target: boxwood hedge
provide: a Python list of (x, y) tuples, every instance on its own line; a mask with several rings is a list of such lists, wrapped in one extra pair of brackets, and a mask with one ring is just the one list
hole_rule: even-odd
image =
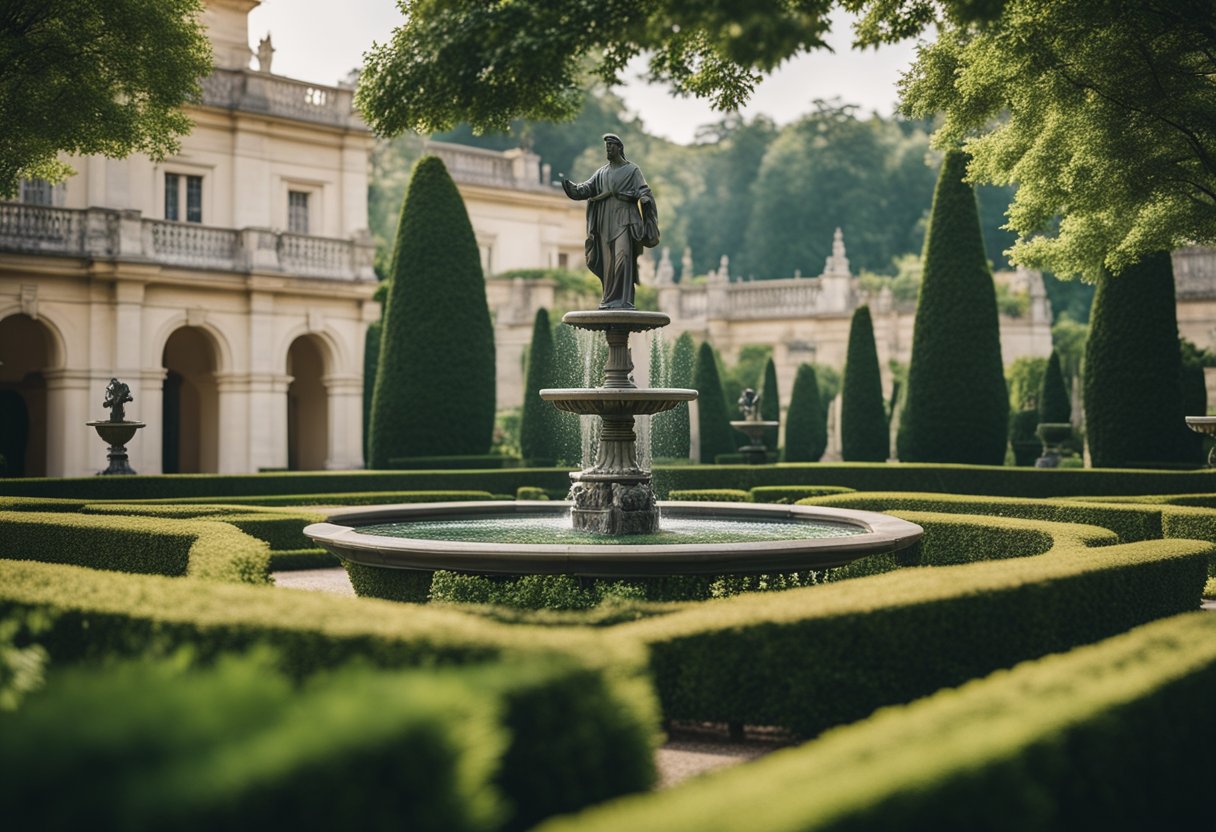
[(794, 830), (937, 829), (1135, 830), (1201, 828), (1211, 824), (1210, 785), (1216, 773), (1210, 742), (1216, 727), (1209, 694), (1216, 682), (1216, 617), (1194, 613), (1149, 624), (1102, 642), (1024, 664), (905, 706), (885, 709), (866, 721), (833, 731), (814, 742), (656, 794), (627, 799), (545, 824), (540, 832), (598, 832), (602, 830)]

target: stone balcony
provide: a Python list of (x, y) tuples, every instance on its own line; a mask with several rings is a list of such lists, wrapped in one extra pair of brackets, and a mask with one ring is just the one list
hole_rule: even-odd
[(40, 254), (82, 258), (120, 258), (202, 270), (237, 272), (276, 272), (296, 277), (351, 281), (376, 280), (373, 268), (374, 246), (369, 237), (342, 240), (253, 228), (238, 230), (143, 218), (138, 211), (92, 208), (83, 210), (56, 208), (15, 203), (0, 203), (0, 253)]

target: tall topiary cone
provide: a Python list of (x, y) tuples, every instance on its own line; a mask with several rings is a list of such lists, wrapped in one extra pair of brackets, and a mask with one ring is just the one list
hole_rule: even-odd
[(372, 321), (369, 326), (365, 336), (362, 421), (363, 435), (363, 452), (365, 461), (370, 460), (370, 418), (379, 358), (382, 330), (382, 321)]
[(560, 449), (556, 415), (558, 411), (549, 403), (540, 398), (539, 390), (557, 386), (555, 352), (549, 316), (546, 308), (539, 308), (535, 315), (526, 373), (520, 429), (520, 442), (521, 452), (527, 464), (540, 465), (555, 465)]
[(906, 398), (897, 440), (899, 459), (910, 462), (945, 462), (1001, 465), (1005, 458), (1009, 406), (1003, 371), (995, 290), (986, 258), (974, 191), (963, 180), (968, 157), (958, 149), (947, 153), (936, 186), (923, 255), (923, 274), (917, 307)]
[(883, 462), (889, 457), (889, 434), (881, 383), (881, 379), (871, 316), (868, 306), (863, 305), (856, 309), (852, 317), (842, 389), (841, 426), (842, 455), (844, 460)]
[(726, 408), (725, 398), (712, 347), (708, 342), (702, 342), (697, 355), (694, 386), (698, 393), (699, 458), (702, 463), (713, 464), (717, 455), (735, 453), (736, 447)]
[[(774, 360), (770, 357), (766, 362), (761, 390), (760, 417), (765, 421), (780, 421), (780, 396)], [(779, 427), (765, 430), (764, 440), (766, 448), (770, 451), (776, 451), (779, 443)]]
[(1177, 328), (1174, 281), (1170, 254), (1164, 252), (1149, 255), (1117, 276), (1103, 274), (1099, 279), (1093, 305), (1085, 356), (1084, 397), (1088, 445), (1094, 467), (1124, 467), (1146, 463), (1192, 462), (1194, 447), (1186, 434), (1181, 389), (1181, 357)]
[(1068, 423), (1071, 419), (1071, 404), (1069, 394), (1065, 384), (1058, 354), (1053, 350), (1047, 364), (1038, 398), (1038, 423)]
[[(661, 455), (679, 459), (690, 459), (692, 451), (690, 433), (690, 412), (688, 403), (682, 402), (664, 415), (665, 419), (665, 438)], [(694, 375), (696, 359), (696, 351), (694, 341), (690, 333), (684, 332), (678, 338), (673, 346), (670, 366), (669, 383), (672, 387), (689, 389), (694, 387)]]
[(827, 438), (827, 429), (815, 371), (810, 364), (800, 364), (791, 393), (791, 402), (787, 413), (784, 461), (789, 462), (816, 462), (821, 458), (826, 448)]
[[(583, 369), (576, 331), (572, 326), (560, 325), (554, 330), (555, 386), (561, 388), (575, 388), (584, 386)], [(556, 420), (558, 441), (557, 464), (580, 467), (582, 460), (581, 422), (579, 415), (560, 411), (550, 405)]]
[(463, 201), (442, 162), (435, 156), (420, 158), (413, 171), (400, 216), (370, 421), (371, 467), (385, 467), (392, 458), (443, 455), (474, 455), (489, 452), (495, 416), (495, 347), (478, 247)]

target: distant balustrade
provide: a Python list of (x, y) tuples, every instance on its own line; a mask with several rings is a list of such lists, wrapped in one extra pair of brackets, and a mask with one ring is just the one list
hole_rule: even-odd
[(535, 154), (519, 149), (502, 152), (448, 143), (431, 141), (425, 145), (425, 152), (440, 158), (455, 182), (521, 190), (552, 190), (543, 180), (540, 157)]
[(279, 116), (298, 120), (366, 130), (365, 126), (353, 108), (353, 90), (345, 87), (329, 87), (248, 70), (216, 69), (200, 83), (203, 90), (202, 104), (209, 106)]
[(374, 246), (369, 239), (337, 239), (285, 233), (264, 229), (227, 229), (188, 223), (140, 218), (138, 212), (93, 208), (85, 210), (67, 209), (12, 203), (0, 203), (0, 252), (55, 254), (76, 257), (109, 257), (146, 259), (160, 264), (210, 270), (245, 272), (256, 270), (278, 271), (295, 276), (345, 280), (374, 280)]
[(1207, 298), (1216, 297), (1216, 249), (1194, 246), (1173, 251), (1173, 266), (1177, 296), (1181, 298)]

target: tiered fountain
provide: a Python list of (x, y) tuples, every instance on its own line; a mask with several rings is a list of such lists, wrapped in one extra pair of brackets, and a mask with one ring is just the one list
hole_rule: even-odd
[[(420, 572), (443, 570), (501, 575), (562, 574), (589, 577), (630, 577), (775, 573), (827, 569), (870, 554), (901, 549), (918, 541), (921, 527), (883, 514), (808, 506), (656, 502), (651, 472), (639, 464), (634, 418), (660, 413), (697, 398), (696, 390), (636, 387), (631, 375), (630, 334), (667, 326), (668, 315), (634, 309), (633, 281), (641, 248), (658, 242), (657, 213), (652, 195), (636, 165), (625, 158), (620, 137), (606, 133), (607, 163), (584, 184), (562, 183), (568, 197), (588, 202), (588, 268), (600, 278), (605, 292), (598, 310), (567, 313), (565, 324), (605, 334), (608, 350), (601, 387), (541, 390), (539, 395), (562, 411), (600, 418), (599, 440), (593, 465), (573, 475), (569, 502), (533, 501), (397, 505), (344, 511), (305, 529), (305, 534), (342, 559), (363, 566)], [(425, 588), (409, 597), (426, 597)]]
[(600, 417), (601, 424), (594, 466), (573, 474), (571, 519), (576, 530), (612, 535), (652, 534), (659, 531), (659, 511), (654, 495), (651, 472), (638, 465), (634, 416), (659, 414), (698, 397), (696, 390), (676, 388), (637, 388), (630, 374), (634, 368), (629, 347), (629, 334), (664, 327), (670, 323), (670, 317), (663, 313), (621, 309), (571, 312), (563, 316), (563, 323), (585, 330), (605, 332), (608, 348), (602, 388), (541, 389), (540, 397), (564, 412)]

